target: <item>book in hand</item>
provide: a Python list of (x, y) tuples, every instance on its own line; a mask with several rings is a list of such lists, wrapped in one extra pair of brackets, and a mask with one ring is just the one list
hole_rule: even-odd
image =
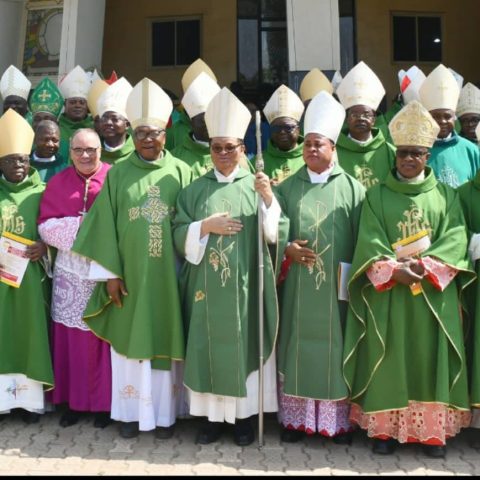
[(15, 288), (19, 288), (22, 282), (27, 267), (30, 260), (26, 255), (27, 246), (34, 244), (35, 242), (4, 231), (0, 237), (0, 282), (4, 283)]
[[(431, 244), (428, 230), (421, 230), (421, 231), (397, 242), (391, 245), (395, 253), (398, 262), (407, 258), (412, 258), (417, 257), (428, 249)], [(413, 295), (419, 295), (422, 291), (422, 287), (420, 282), (417, 282), (409, 286)]]

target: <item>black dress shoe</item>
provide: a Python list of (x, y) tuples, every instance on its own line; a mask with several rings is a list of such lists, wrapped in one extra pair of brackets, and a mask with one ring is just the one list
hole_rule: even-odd
[(431, 458), (445, 458), (446, 454), (446, 446), (444, 445), (423, 445), (423, 450), (425, 454), (426, 455)]
[(332, 441), (336, 444), (343, 445), (351, 445), (352, 443), (352, 432), (345, 432), (337, 435), (333, 437)]
[(172, 437), (174, 433), (175, 429), (175, 424), (172, 425), (168, 427), (156, 427), (155, 434), (156, 438), (159, 439), (168, 439)]
[(217, 441), (221, 437), (223, 429), (223, 423), (215, 422), (205, 421), (199, 430), (197, 436), (196, 443), (203, 445), (209, 444)]
[(120, 436), (127, 439), (134, 438), (138, 436), (139, 435), (139, 431), (138, 422), (121, 422), (120, 429)]
[(102, 429), (109, 425), (113, 421), (110, 417), (110, 413), (108, 412), (96, 412), (95, 414), (94, 423), (94, 427), (97, 428), (102, 428)]
[(374, 441), (372, 451), (377, 454), (385, 455), (389, 455), (394, 453), (396, 446), (397, 442), (393, 439), (383, 440), (378, 439), (374, 439)]
[(296, 430), (288, 429), (284, 428), (281, 433), (281, 441), (287, 443), (295, 443), (299, 441), (304, 437), (305, 433), (306, 432)]
[(27, 411), (23, 411), (21, 415), (22, 420), (27, 424), (34, 424), (39, 422), (40, 416), (38, 413), (31, 412)]
[(79, 421), (81, 414), (80, 412), (68, 409), (62, 416), (59, 423), (62, 427), (67, 427), (71, 426), (75, 424)]
[(235, 443), (239, 446), (247, 446), (254, 442), (255, 436), (254, 431), (249, 418), (245, 419), (237, 420), (234, 426), (234, 439)]

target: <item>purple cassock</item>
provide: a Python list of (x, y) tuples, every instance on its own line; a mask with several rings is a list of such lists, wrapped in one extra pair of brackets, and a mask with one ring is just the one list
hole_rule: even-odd
[(72, 411), (109, 412), (111, 407), (111, 368), (110, 345), (94, 335), (82, 318), (83, 312), (97, 282), (88, 280), (91, 261), (70, 251), (75, 239), (84, 214), (88, 211), (103, 186), (110, 165), (102, 163), (101, 167), (93, 174), (85, 178), (72, 166), (55, 175), (48, 183), (41, 202), (38, 222), (40, 235), (43, 241), (57, 250), (54, 267), (51, 314), (52, 320), (52, 351), (55, 387), (50, 398), (54, 404), (67, 403)]

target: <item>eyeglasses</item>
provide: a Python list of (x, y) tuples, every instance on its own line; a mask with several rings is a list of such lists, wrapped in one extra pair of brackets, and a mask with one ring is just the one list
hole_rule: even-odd
[(423, 157), (428, 153), (428, 151), (420, 150), (419, 150), (398, 149), (397, 149), (396, 153), (397, 157), (401, 158), (405, 158), (409, 156), (415, 160), (419, 160)]
[(30, 160), (29, 158), (3, 158), (0, 162), (6, 165), (12, 166), (17, 164), (21, 165), (25, 165), (29, 164)]
[(348, 115), (353, 119), (365, 119), (370, 120), (374, 118), (375, 116), (375, 114), (371, 112), (362, 112), (360, 113), (352, 112)]
[(224, 150), (227, 154), (231, 154), (240, 146), (244, 144), (240, 143), (236, 145), (231, 145), (231, 144), (223, 146), (217, 144), (211, 145), (211, 149), (214, 153), (219, 154), (223, 152)]
[(88, 156), (93, 156), (100, 147), (93, 148), (93, 147), (84, 148), (78, 147), (74, 147), (76, 148), (71, 148), (71, 150), (75, 155), (80, 157), (81, 155), (82, 157), (83, 153), (87, 153)]
[(295, 131), (298, 127), (297, 125), (271, 125), (270, 127), (271, 133), (281, 133), (279, 132), (284, 131), (287, 133), (291, 133)]
[(136, 131), (135, 130), (134, 135), (137, 140), (144, 140), (148, 138), (153, 140), (159, 137), (160, 135), (165, 134), (166, 131), (163, 129), (159, 130), (146, 131), (142, 130)]

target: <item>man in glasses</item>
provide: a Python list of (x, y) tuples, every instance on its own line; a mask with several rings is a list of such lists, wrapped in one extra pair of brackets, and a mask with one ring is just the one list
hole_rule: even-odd
[(376, 111), (385, 93), (385, 89), (377, 76), (364, 62), (360, 62), (351, 70), (346, 75), (338, 87), (336, 92), (347, 113), (346, 120), (346, 127), (342, 130), (337, 143), (337, 153), (340, 166), (349, 174), (358, 180), (367, 190), (376, 184), (384, 180), (394, 165), (395, 155), (395, 148), (387, 142), (381, 129), (374, 127), (376, 119)]
[(480, 89), (471, 83), (467, 83), (462, 89), (460, 95), (456, 111), (456, 114), (460, 123), (461, 129), (459, 133), (463, 137), (477, 145), (479, 142), (475, 131), (480, 122)]
[(182, 363), (185, 348), (171, 229), (177, 195), (191, 180), (191, 168), (165, 150), (165, 129), (173, 107), (171, 99), (157, 84), (145, 78), (136, 85), (127, 98), (126, 115), (132, 126), (135, 150), (129, 157), (113, 166), (97, 199), (84, 221), (72, 250), (95, 261), (96, 271), (90, 278), (107, 281), (98, 283), (84, 313), (85, 321), (93, 332), (111, 345), (112, 370), (112, 398), (111, 415), (113, 419), (121, 422), (120, 435), (125, 438), (135, 437), (142, 431), (156, 430), (157, 438), (168, 438), (173, 435), (175, 421), (182, 403)]
[(302, 150), (303, 148), (303, 139), (300, 135), (299, 123), (301, 119), (304, 109), (301, 99), (290, 89), (282, 84), (273, 94), (265, 106), (264, 113), (270, 125), (270, 132), (271, 136), (266, 149), (263, 153), (264, 162), (265, 166), (264, 170), (271, 180), (274, 185), (281, 183), (286, 178), (297, 171), (303, 164)]

